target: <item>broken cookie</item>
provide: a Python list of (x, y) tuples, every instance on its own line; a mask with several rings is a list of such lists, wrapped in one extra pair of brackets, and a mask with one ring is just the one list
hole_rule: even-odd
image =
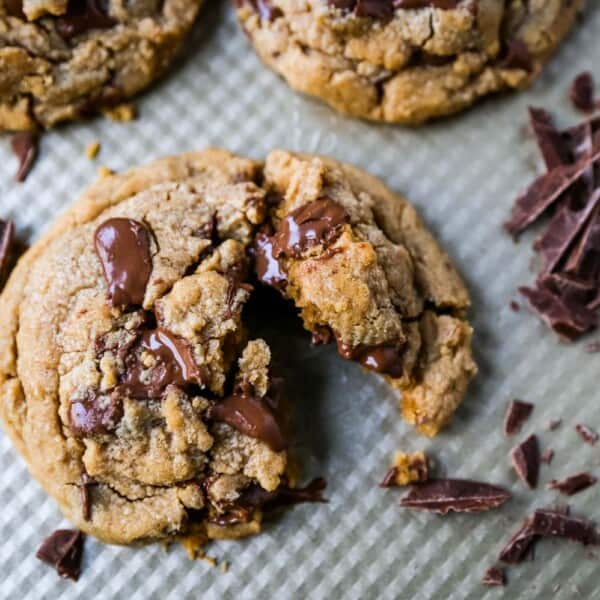
[(381, 487), (404, 486), (412, 483), (423, 482), (428, 479), (428, 471), (427, 458), (423, 452), (420, 451), (412, 453), (396, 452), (394, 458), (394, 464), (388, 471), (380, 485)]

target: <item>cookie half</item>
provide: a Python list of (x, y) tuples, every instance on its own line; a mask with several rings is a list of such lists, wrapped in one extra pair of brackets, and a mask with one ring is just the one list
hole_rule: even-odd
[(117, 0), (0, 0), (0, 130), (22, 130), (51, 127), (59, 122), (87, 116), (131, 97), (147, 86), (165, 71), (192, 26), (203, 0), (135, 0), (128, 2)]
[(235, 0), (239, 20), (262, 60), (279, 74), (296, 90), (320, 98), (342, 113), (370, 120), (414, 124), (462, 110), (487, 94), (526, 87), (540, 72), (543, 65), (571, 28), (582, 2), (578, 0), (554, 0), (542, 2), (483, 0), (310, 0)]
[(471, 356), (471, 329), (464, 317), (470, 300), (458, 274), (407, 201), (361, 170), (323, 157), (272, 152), (264, 164), (214, 150), (171, 157), (99, 181), (21, 258), (2, 295), (0, 318), (0, 414), (7, 430), (34, 475), (77, 528), (108, 542), (125, 543), (192, 535), (198, 542), (258, 533), (263, 511), (276, 505), (321, 499), (320, 481), (298, 493), (288, 454), (288, 412), (281, 388), (271, 371), (271, 351), (265, 340), (252, 338), (252, 325), (243, 309), (261, 281), (295, 302), (306, 328), (320, 341), (336, 341), (342, 356), (380, 373), (403, 392), (403, 416), (425, 433), (433, 436), (451, 417), (476, 369)]

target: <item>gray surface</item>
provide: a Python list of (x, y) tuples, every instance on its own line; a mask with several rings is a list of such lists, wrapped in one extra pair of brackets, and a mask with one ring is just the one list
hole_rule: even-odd
[[(5, 435), (0, 433), (0, 598), (9, 598), (233, 598), (497, 598), (548, 598), (560, 582), (556, 598), (596, 597), (598, 559), (589, 559), (581, 547), (543, 541), (534, 562), (510, 570), (507, 590), (486, 590), (478, 582), (512, 531), (528, 511), (557, 501), (556, 493), (545, 490), (546, 481), (587, 468), (600, 475), (599, 449), (582, 444), (572, 426), (579, 420), (599, 429), (597, 372), (600, 356), (585, 354), (582, 343), (567, 348), (524, 309), (515, 314), (507, 307), (517, 285), (531, 280), (531, 234), (516, 248), (500, 229), (517, 191), (529, 182), (540, 165), (533, 143), (524, 134), (527, 104), (538, 104), (555, 110), (567, 124), (575, 117), (564, 94), (574, 74), (600, 64), (600, 6), (591, 2), (585, 19), (535, 86), (523, 94), (494, 99), (457, 118), (416, 130), (373, 125), (344, 119), (318, 103), (297, 96), (258, 62), (235, 25), (226, 3), (211, 2), (203, 17), (184, 60), (173, 74), (139, 102), (141, 119), (121, 126), (102, 119), (62, 128), (43, 137), (41, 158), (29, 180), (19, 187), (10, 181), (16, 166), (6, 137), (0, 139), (0, 215), (15, 219), (19, 233), (33, 238), (93, 180), (99, 164), (120, 170), (164, 154), (216, 145), (259, 158), (275, 147), (330, 154), (370, 170), (413, 201), (466, 276), (474, 299), (475, 347), (481, 373), (450, 428), (433, 440), (420, 437), (400, 421), (395, 408), (396, 398), (377, 378), (341, 361), (330, 348), (311, 348), (293, 318), (278, 320), (268, 329), (298, 410), (298, 447), (307, 458), (307, 476), (326, 475), (330, 504), (297, 508), (268, 526), (262, 536), (239, 543), (214, 543), (209, 553), (232, 563), (226, 575), (200, 562), (189, 562), (180, 548), (164, 554), (159, 546), (136, 549), (109, 547), (87, 540), (84, 573), (77, 584), (62, 581), (33, 557), (40, 539), (56, 527), (65, 524), (56, 507), (32, 480)], [(436, 458), (442, 473), (504, 484), (515, 496), (503, 509), (482, 515), (441, 517), (401, 510), (396, 504), (401, 492), (380, 490), (377, 485), (395, 448), (426, 449)], [(540, 488), (534, 494), (515, 478), (506, 455), (511, 445), (500, 432), (507, 399), (517, 396), (536, 403), (535, 413), (522, 433), (541, 433), (542, 447), (553, 446), (557, 455), (551, 467), (542, 468)], [(571, 499), (573, 510), (599, 518), (599, 486)], [(84, 147), (95, 138), (102, 141), (101, 157), (93, 163), (84, 157)], [(563, 429), (550, 433), (543, 430), (547, 419), (563, 417)]]

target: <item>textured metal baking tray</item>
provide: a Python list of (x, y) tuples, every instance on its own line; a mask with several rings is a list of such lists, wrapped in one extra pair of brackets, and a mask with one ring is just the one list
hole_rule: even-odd
[[(534, 86), (524, 93), (491, 99), (461, 116), (418, 129), (374, 125), (343, 118), (317, 102), (298, 96), (260, 64), (236, 25), (228, 2), (209, 2), (181, 60), (169, 76), (139, 101), (140, 119), (121, 125), (101, 118), (61, 128), (43, 136), (40, 159), (28, 180), (20, 186), (10, 181), (16, 168), (7, 136), (0, 138), (0, 216), (14, 219), (20, 236), (33, 240), (95, 179), (99, 164), (118, 170), (164, 155), (214, 145), (259, 158), (275, 147), (328, 154), (368, 169), (410, 198), (463, 272), (472, 293), (475, 350), (481, 371), (450, 427), (432, 441), (418, 435), (398, 418), (395, 394), (375, 376), (339, 359), (332, 348), (312, 348), (293, 315), (275, 319), (266, 329), (297, 410), (297, 447), (305, 459), (307, 477), (324, 474), (328, 481), (329, 505), (303, 505), (270, 523), (261, 536), (243, 541), (214, 543), (208, 553), (231, 564), (225, 574), (203, 562), (190, 562), (180, 547), (166, 553), (157, 545), (136, 549), (106, 546), (88, 538), (83, 572), (78, 584), (63, 580), (33, 557), (40, 540), (54, 528), (66, 525), (57, 508), (32, 479), (6, 436), (0, 432), (0, 598), (237, 598), (497, 598), (598, 598), (598, 559), (588, 557), (581, 547), (545, 540), (538, 548), (536, 560), (511, 569), (506, 590), (482, 588), (480, 578), (526, 513), (557, 501), (556, 493), (545, 490), (546, 481), (585, 469), (600, 474), (600, 447), (585, 446), (572, 428), (578, 420), (600, 429), (598, 374), (600, 355), (586, 354), (581, 343), (567, 347), (525, 309), (515, 313), (508, 307), (518, 285), (532, 280), (530, 233), (516, 246), (500, 229), (515, 196), (542, 167), (533, 142), (525, 133), (527, 105), (542, 105), (556, 112), (565, 125), (577, 119), (565, 94), (571, 79), (583, 69), (600, 71), (600, 2), (589, 2), (585, 17)], [(440, 517), (399, 508), (399, 492), (376, 487), (396, 449), (426, 449), (436, 460), (440, 473), (501, 483), (515, 496), (504, 508), (486, 514)], [(543, 447), (552, 446), (557, 454), (551, 467), (543, 467), (539, 489), (533, 493), (517, 480), (506, 457), (511, 445), (500, 432), (506, 402), (516, 396), (537, 404), (522, 434), (539, 432)], [(572, 510), (600, 519), (600, 485), (572, 498)], [(84, 156), (84, 148), (94, 139), (102, 142), (101, 154), (93, 163)], [(564, 418), (563, 427), (555, 432), (544, 431), (550, 418)]]

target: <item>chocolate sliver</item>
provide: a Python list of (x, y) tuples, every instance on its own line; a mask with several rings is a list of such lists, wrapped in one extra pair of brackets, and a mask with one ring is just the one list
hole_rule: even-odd
[(489, 567), (485, 573), (482, 579), (482, 584), (488, 586), (502, 586), (506, 585), (506, 578), (504, 570), (500, 568), (496, 567)]
[(12, 221), (4, 221), (0, 219), (0, 290), (2, 289), (5, 279), (8, 274), (9, 266), (11, 258), (14, 240), (14, 225)]
[(599, 438), (598, 434), (589, 427), (585, 425), (581, 424), (576, 424), (575, 428), (577, 432), (584, 441), (592, 446), (595, 445)]
[(569, 93), (573, 105), (578, 109), (584, 112), (593, 112), (596, 107), (596, 103), (594, 99), (594, 80), (591, 72), (587, 71), (581, 73), (576, 76), (571, 85)]
[(549, 170), (571, 162), (568, 155), (567, 146), (564, 138), (554, 125), (552, 117), (546, 110), (534, 107), (530, 107), (529, 112), (531, 126), (541, 153), (547, 168)]
[(279, 260), (274, 255), (273, 238), (264, 233), (258, 233), (255, 239), (254, 252), (254, 262), (256, 275), (261, 282), (265, 284), (281, 290), (284, 289), (287, 283), (287, 276)]
[(511, 435), (520, 431), (521, 427), (531, 414), (534, 408), (533, 404), (517, 400), (511, 400), (508, 406), (504, 422), (504, 431), (506, 435)]
[(570, 496), (580, 492), (594, 485), (598, 480), (588, 472), (583, 472), (566, 478), (562, 480), (553, 480), (549, 483), (548, 487)]
[(391, 487), (395, 485), (395, 481), (398, 473), (397, 467), (391, 467), (388, 471), (379, 485), (384, 488)]
[(512, 496), (505, 490), (496, 486), (481, 482), (456, 479), (433, 479), (427, 482), (413, 486), (408, 494), (401, 499), (400, 505), (404, 507), (431, 511), (443, 515), (451, 511), (460, 512), (481, 512), (496, 508), (505, 503)]
[(82, 518), (87, 521), (91, 520), (92, 510), (90, 487), (97, 485), (97, 481), (85, 472), (81, 476), (80, 486), (82, 507)]
[(600, 281), (600, 187), (592, 196), (586, 208), (593, 212), (578, 243), (576, 245), (570, 255), (568, 260), (565, 265), (565, 272), (575, 276), (578, 276), (588, 281)]
[(537, 536), (532, 529), (532, 519), (527, 519), (521, 527), (507, 543), (500, 553), (499, 558), (502, 562), (509, 564), (518, 564), (526, 560), (532, 553), (534, 544), (537, 540)]
[(33, 166), (38, 155), (39, 141), (39, 135), (35, 132), (29, 131), (25, 131), (14, 134), (11, 140), (11, 146), (12, 150), (19, 162), (19, 166), (14, 178), (16, 182), (21, 182), (25, 181)]
[(572, 165), (562, 165), (538, 177), (522, 196), (517, 199), (510, 219), (505, 225), (506, 230), (515, 237), (534, 222), (553, 205), (555, 201), (575, 183), (579, 180), (589, 167), (596, 164), (600, 159), (600, 151), (596, 151), (592, 156), (583, 159)]
[(551, 448), (547, 448), (543, 453), (540, 458), (540, 461), (545, 464), (549, 465), (552, 461), (554, 457), (554, 452)]
[(584, 545), (598, 544), (599, 540), (597, 531), (594, 523), (584, 518), (572, 516), (559, 511), (543, 509), (538, 509), (535, 512), (530, 524), (531, 530), (535, 535), (550, 537), (559, 537), (580, 543)]
[[(182, 387), (191, 384), (203, 385), (203, 372), (198, 366), (195, 360), (192, 346), (184, 339), (175, 335), (165, 328), (142, 331), (137, 342), (131, 346), (125, 359), (126, 367), (125, 375), (117, 388), (119, 394), (125, 394), (137, 399), (159, 398), (163, 395), (168, 386), (172, 385)], [(141, 353), (152, 356), (155, 364), (149, 368), (143, 365), (140, 358)]]
[(107, 1), (99, 0), (70, 0), (66, 14), (56, 18), (55, 22), (57, 31), (60, 36), (67, 41), (90, 30), (103, 29), (108, 29), (114, 27), (118, 22), (108, 15)]
[(123, 411), (122, 402), (115, 393), (107, 394), (103, 395), (90, 393), (86, 398), (73, 400), (71, 402), (69, 414), (69, 421), (70, 428), (77, 437), (86, 437), (110, 433), (116, 429), (123, 415)]
[(83, 543), (84, 539), (83, 535), (80, 531), (74, 530), (61, 529), (55, 531), (47, 538), (43, 542), (36, 553), (36, 557), (40, 560), (54, 567), (59, 575), (64, 578), (69, 578), (77, 582), (80, 575), (83, 552)]
[(519, 478), (529, 485), (530, 488), (535, 488), (537, 485), (540, 463), (540, 454), (538, 441), (536, 435), (531, 435), (511, 451), (511, 457), (514, 468)]
[(124, 218), (112, 218), (101, 224), (96, 231), (94, 236), (96, 252), (101, 262), (104, 276), (108, 286), (108, 297), (112, 306), (124, 309), (133, 305), (142, 306), (146, 289), (152, 269), (152, 259), (150, 249), (150, 234), (145, 225), (135, 220)]
[(241, 433), (265, 442), (273, 451), (278, 452), (285, 450), (288, 445), (283, 429), (278, 420), (274, 410), (269, 404), (267, 399), (248, 394), (238, 393), (230, 396), (210, 408), (208, 415), (213, 421), (226, 423)]
[(273, 254), (276, 258), (283, 256), (299, 257), (305, 250), (320, 244), (326, 245), (334, 241), (343, 225), (349, 222), (349, 216), (341, 205), (328, 198), (322, 198), (306, 204), (294, 210), (283, 219), (277, 232), (274, 237)]

